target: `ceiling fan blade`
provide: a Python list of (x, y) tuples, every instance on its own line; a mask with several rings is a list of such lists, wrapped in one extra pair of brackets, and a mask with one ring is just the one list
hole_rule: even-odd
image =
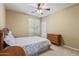
[(38, 5), (38, 9), (39, 9), (41, 4), (39, 2)]
[(46, 9), (44, 9), (50, 11), (50, 8)]

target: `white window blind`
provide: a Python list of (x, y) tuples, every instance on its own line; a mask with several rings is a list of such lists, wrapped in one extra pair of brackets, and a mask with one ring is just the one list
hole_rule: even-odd
[(40, 20), (38, 19), (34, 19), (36, 18), (32, 19), (34, 18), (30, 19), (32, 18), (28, 19), (28, 26), (29, 30), (28, 28), (29, 35), (37, 36), (40, 35)]

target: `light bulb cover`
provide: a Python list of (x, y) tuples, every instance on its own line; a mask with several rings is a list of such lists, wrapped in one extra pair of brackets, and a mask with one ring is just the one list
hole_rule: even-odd
[(42, 13), (42, 10), (37, 10), (37, 13)]

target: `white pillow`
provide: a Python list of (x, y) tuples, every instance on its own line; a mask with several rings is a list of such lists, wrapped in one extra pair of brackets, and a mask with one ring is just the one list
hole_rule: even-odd
[(4, 39), (4, 40), (7, 44), (12, 46), (13, 45), (15, 44), (15, 39), (12, 34), (10, 30), (8, 34)]
[(14, 36), (13, 36), (11, 31), (9, 31), (8, 36), (12, 38), (13, 39), (15, 39)]
[(12, 31), (9, 31), (8, 34), (12, 34)]

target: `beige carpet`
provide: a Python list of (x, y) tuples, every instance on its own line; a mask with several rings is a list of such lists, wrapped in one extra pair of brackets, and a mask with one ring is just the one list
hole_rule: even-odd
[(59, 46), (53, 45), (51, 46), (51, 50), (46, 51), (40, 54), (40, 56), (79, 56), (79, 52), (69, 49)]

